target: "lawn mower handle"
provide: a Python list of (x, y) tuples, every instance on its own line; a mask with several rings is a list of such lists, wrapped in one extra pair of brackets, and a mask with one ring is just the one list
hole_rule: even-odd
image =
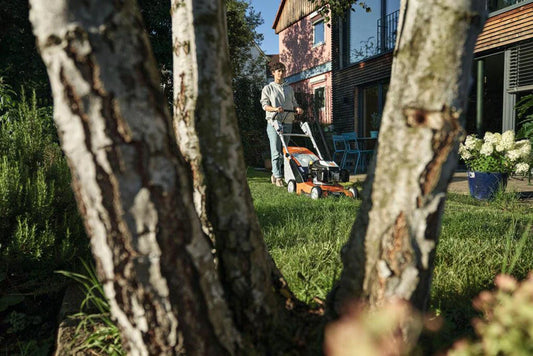
[[(296, 113), (294, 114), (299, 115), (296, 110), (284, 109), (283, 107), (283, 112), (290, 113)], [(272, 117), (271, 119), (274, 120), (279, 113), (277, 110)], [(282, 124), (285, 120), (285, 119), (284, 117), (282, 121), (281, 119)]]

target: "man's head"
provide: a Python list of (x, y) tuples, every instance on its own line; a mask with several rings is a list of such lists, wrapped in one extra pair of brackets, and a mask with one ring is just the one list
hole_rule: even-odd
[(282, 70), (284, 73), (286, 70), (286, 68), (284, 64), (280, 62), (274, 62), (270, 67), (272, 73), (273, 73), (277, 70)]
[(280, 62), (276, 62), (271, 65), (271, 69), (274, 79), (275, 83), (282, 83), (286, 70), (286, 68), (284, 64)]

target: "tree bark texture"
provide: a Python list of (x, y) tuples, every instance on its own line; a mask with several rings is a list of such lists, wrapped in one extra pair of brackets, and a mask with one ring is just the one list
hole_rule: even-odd
[(344, 269), (333, 299), (338, 314), (351, 299), (361, 298), (374, 308), (391, 299), (400, 298), (409, 301), (420, 310), (426, 309), (429, 296), (435, 249), (437, 245), (447, 186), (452, 177), (456, 164), (456, 146), (462, 134), (459, 119), (466, 106), (475, 41), (482, 28), (485, 16), (484, 1), (478, 0), (459, 1), (453, 0), (406, 0), (401, 2), (400, 19), (390, 85), (384, 110), (377, 151), (365, 184), (362, 207), (342, 255)]
[(209, 240), (203, 231), (193, 203), (190, 167), (179, 153), (170, 118), (160, 86), (157, 71), (136, 5), (132, 0), (110, 2), (106, 1), (31, 0), (30, 16), (41, 54), (47, 67), (54, 98), (54, 119), (71, 169), (77, 202), (90, 238), (99, 276), (120, 329), (128, 354), (137, 355), (177, 354), (186, 350), (188, 354), (233, 354), (242, 342), (223, 296), (224, 292), (213, 262)]
[(232, 74), (227, 43), (227, 35), (223, 0), (172, 0), (172, 9), (174, 68), (174, 126), (182, 154), (191, 165), (193, 171), (196, 207), (204, 223), (204, 230), (209, 231), (214, 241), (219, 271), (237, 328), (249, 337), (258, 350), (265, 350), (271, 347), (270, 335), (285, 334), (290, 309), (302, 305), (293, 296), (267, 250), (255, 212), (246, 178), (246, 171), (235, 111), (231, 84)]
[[(75, 0), (30, 0), (30, 15), (39, 48), (49, 74), (54, 97), (54, 119), (72, 172), (73, 186), (97, 264), (98, 272), (129, 355), (175, 354), (185, 352), (192, 355), (257, 354), (277, 354), (294, 346), (291, 351), (305, 353), (304, 345), (316, 340), (303, 340), (303, 318), (308, 310), (292, 296), (266, 249), (249, 192), (233, 104), (222, 0), (172, 0), (174, 67), (174, 122), (169, 116), (156, 68), (135, 1)], [(482, 1), (470, 2), (409, 0), (402, 3), (402, 15), (390, 89), (384, 115), (376, 163), (368, 177), (362, 210), (343, 253), (344, 270), (332, 299), (339, 314), (344, 304), (359, 296), (376, 306), (393, 297), (407, 299), (423, 310), (427, 300), (446, 187), (453, 173), (455, 146), (461, 130), (457, 120), (464, 107), (474, 43), (482, 24)], [(312, 317), (311, 329), (318, 325)]]

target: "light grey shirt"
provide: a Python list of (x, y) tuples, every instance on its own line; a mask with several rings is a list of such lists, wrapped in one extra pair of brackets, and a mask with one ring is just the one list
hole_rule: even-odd
[[(271, 82), (262, 89), (261, 97), (260, 101), (263, 109), (268, 105), (274, 107), (281, 107), (285, 110), (295, 110), (299, 105), (295, 98), (294, 92), (291, 86), (285, 83), (280, 84), (273, 82)], [(294, 119), (294, 113), (284, 113), (282, 114), (277, 114), (275, 118), (276, 120), (285, 122), (286, 123), (292, 123)], [(270, 122), (276, 113), (274, 112), (266, 112), (266, 120)]]

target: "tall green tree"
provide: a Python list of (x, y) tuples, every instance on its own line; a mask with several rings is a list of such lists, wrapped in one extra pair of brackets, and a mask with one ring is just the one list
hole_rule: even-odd
[[(263, 23), (260, 12), (258, 13), (250, 6), (248, 2), (240, 0), (225, 0), (227, 25), (228, 41), (229, 54), (233, 71), (233, 78), (239, 78), (246, 74), (245, 71), (247, 62), (249, 65), (252, 58), (250, 52), (253, 46), (258, 45), (263, 41), (263, 34), (257, 33), (256, 28)], [(253, 65), (257, 66), (259, 64), (255, 63)]]

